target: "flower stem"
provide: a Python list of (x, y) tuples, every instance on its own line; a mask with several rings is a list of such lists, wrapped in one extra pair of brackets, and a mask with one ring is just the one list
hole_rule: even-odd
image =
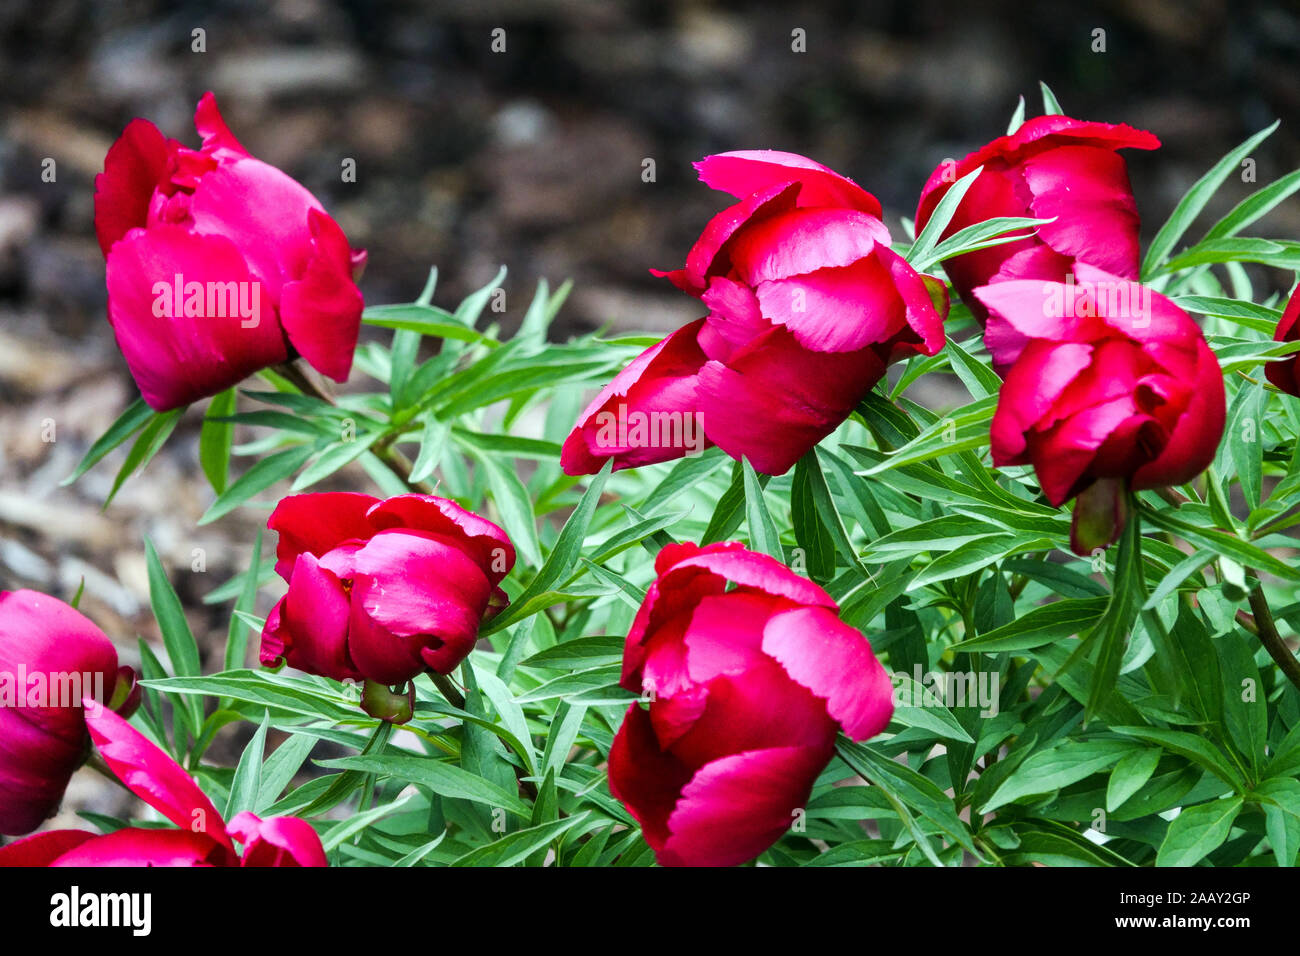
[(463, 710), (465, 706), (466, 701), (464, 696), (448, 676), (429, 671), (429, 675), (432, 681), (445, 698), (453, 707)]
[[(460, 690), (448, 676), (429, 671), (429, 677), (448, 702), (454, 707), (463, 711), (467, 702)], [(521, 766), (513, 766), (520, 787), (529, 798), (535, 802), (538, 796), (536, 786), (530, 781), (524, 779), (525, 769)], [(524, 754), (519, 754), (521, 762), (524, 758)]]
[(1263, 585), (1258, 579), (1255, 587), (1250, 591), (1249, 599), (1259, 639), (1275, 662), (1295, 687), (1300, 691), (1300, 660), (1294, 655), (1278, 632), (1275, 621), (1263, 590)]

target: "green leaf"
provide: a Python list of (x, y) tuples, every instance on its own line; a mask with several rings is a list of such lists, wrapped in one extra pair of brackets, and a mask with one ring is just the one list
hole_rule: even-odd
[(234, 423), (222, 420), (235, 413), (237, 404), (237, 392), (233, 387), (213, 397), (206, 411), (200, 435), (199, 457), (201, 466), (212, 488), (218, 495), (225, 491), (228, 483), (228, 472), (234, 429)]
[[(197, 677), (201, 671), (200, 652), (184, 614), (180, 601), (150, 540), (145, 538), (147, 571), (152, 609), (162, 634), (164, 645), (174, 674), (178, 677)], [(202, 708), (197, 700), (189, 699), (187, 708), (192, 727), (197, 728), (202, 724)]]
[(747, 521), (749, 532), (751, 549), (765, 553), (783, 562), (784, 556), (780, 543), (778, 532), (766, 506), (763, 496), (763, 487), (760, 483), (757, 475), (747, 458), (742, 458), (741, 462), (744, 478)]
[(304, 716), (330, 720), (336, 723), (358, 722), (365, 716), (354, 706), (345, 706), (339, 697), (327, 698), (318, 690), (310, 690), (301, 682), (287, 682), (283, 678), (260, 671), (238, 670), (202, 677), (176, 677), (142, 682), (144, 686), (178, 695), (202, 695), (229, 698)]
[[(952, 800), (940, 788), (927, 778), (870, 747), (852, 742), (841, 736), (837, 742), (836, 751), (852, 769), (904, 805), (914, 808), (931, 825), (951, 841), (983, 860), (966, 824), (958, 816)], [(922, 839), (917, 839), (918, 844), (924, 850), (928, 844)]]
[(1270, 127), (1256, 134), (1225, 156), (1192, 186), (1176, 206), (1169, 219), (1159, 230), (1149, 246), (1140, 271), (1144, 281), (1150, 278), (1173, 250), (1176, 244), (1225, 180), (1238, 169), (1242, 160), (1278, 127), (1279, 122), (1275, 121)]
[(1225, 842), (1243, 805), (1243, 800), (1239, 795), (1184, 809), (1171, 823), (1157, 854), (1156, 867), (1186, 867), (1194, 865)]
[(1024, 798), (1052, 792), (1084, 779), (1114, 764), (1122, 757), (1134, 750), (1133, 745), (1125, 741), (1105, 740), (1086, 741), (1080, 740), (1067, 740), (1048, 749), (1033, 753), (1022, 762), (1010, 776), (1006, 778), (980, 810), (983, 814)]
[(573, 703), (568, 700), (561, 700), (553, 716), (542, 759), (541, 771), (547, 773), (561, 774), (570, 753), (580, 733), (587, 708), (579, 703)]
[[(942, 698), (933, 688), (926, 687), (899, 671), (895, 671), (890, 677), (895, 685), (894, 692), (896, 703), (892, 719), (902, 725), (927, 730), (942, 738), (972, 744), (976, 742), (962, 726), (954, 714), (946, 707)], [(911, 702), (907, 704), (897, 703), (904, 700)]]
[(1143, 520), (1160, 528), (1183, 537), (1196, 546), (1208, 549), (1217, 554), (1229, 557), (1244, 566), (1266, 571), (1288, 580), (1300, 580), (1300, 570), (1277, 558), (1267, 552), (1232, 535), (1214, 529), (1197, 526), (1173, 517), (1166, 512), (1149, 508), (1144, 505), (1142, 509)]
[(425, 787), (437, 794), (454, 799), (465, 799), (493, 808), (504, 809), (524, 819), (531, 818), (531, 809), (514, 794), (508, 792), (476, 775), (451, 764), (424, 756), (386, 754), (381, 756), (360, 755), (317, 762), (322, 766), (337, 769), (354, 770), (386, 776)]
[(1165, 750), (1183, 756), (1209, 771), (1240, 792), (1245, 789), (1244, 779), (1221, 749), (1202, 737), (1188, 732), (1136, 726), (1116, 726), (1111, 728), (1115, 732), (1161, 747)]
[(924, 271), (925, 266), (935, 261), (933, 254), (934, 250), (964, 197), (983, 170), (982, 165), (957, 180), (945, 191), (907, 255), (908, 262), (918, 271)]
[(1139, 520), (1136, 515), (1130, 517), (1121, 535), (1112, 582), (1112, 597), (1096, 627), (1083, 640), (1081, 647), (1097, 645), (1093, 674), (1085, 707), (1084, 724), (1089, 723), (1112, 693), (1118, 678), (1127, 640), (1132, 630), (1145, 588), (1142, 565), (1142, 540)]
[(532, 739), (524, 712), (505, 683), (493, 673), (485, 670), (476, 674), (480, 690), (488, 698), (500, 719), (520, 747), (514, 751), (521, 760), (527, 773), (531, 775), (537, 772), (536, 758)]
[(450, 865), (456, 867), (509, 867), (526, 860), (533, 852), (550, 844), (563, 834), (586, 820), (589, 814), (582, 813), (575, 816), (509, 833), (493, 842), (477, 848), (454, 860)]
[(372, 432), (368, 434), (328, 445), (320, 451), (314, 461), (307, 465), (291, 484), (290, 493), (296, 493), (330, 476), (368, 451), (380, 436), (380, 432)]
[(1026, 104), (1024, 96), (1020, 95), (1018, 98), (1018, 104), (1012, 115), (1008, 125), (1006, 135), (1011, 135), (1015, 133), (1023, 123), (1025, 118)]
[(293, 734), (278, 747), (263, 763), (256, 801), (252, 808), (254, 812), (261, 813), (275, 802), (283, 791), (288, 787), (318, 742), (315, 738), (302, 734)]
[(1153, 747), (1136, 750), (1125, 755), (1116, 765), (1110, 776), (1107, 786), (1106, 801), (1106, 811), (1111, 814), (1122, 805), (1130, 797), (1144, 786), (1154, 772), (1162, 755), (1162, 750)]
[(571, 639), (542, 650), (520, 662), (522, 666), (566, 670), (575, 670), (620, 663), (626, 638), (619, 635), (595, 635)]
[(127, 407), (102, 436), (93, 443), (74, 471), (60, 482), (60, 486), (66, 486), (74, 482), (115, 448), (120, 445), (146, 425), (156, 414), (142, 398), (138, 398)]
[(520, 595), (515, 598), (508, 607), (489, 622), (481, 633), (485, 636), (501, 629), (524, 616), (522, 610), (534, 599), (550, 591), (557, 585), (567, 579), (579, 562), (588, 528), (598, 505), (606, 482), (612, 470), (613, 460), (609, 459), (597, 475), (593, 476), (579, 503), (563, 526), (553, 549), (536, 575)]
[(1184, 310), (1204, 315), (1230, 320), (1271, 337), (1281, 316), (1281, 311), (1246, 301), (1218, 296), (1183, 295), (1172, 297), (1171, 301)]
[(1095, 597), (1075, 599), (1062, 599), (1034, 608), (1004, 625), (953, 645), (953, 651), (1013, 652), (1033, 649), (1063, 638), (1079, 634), (1096, 625), (1108, 604), (1108, 598)]
[(1039, 83), (1045, 115), (1062, 115), (1064, 112), (1059, 103), (1055, 95), (1045, 82), (1040, 81)]
[(531, 499), (526, 488), (515, 470), (504, 466), (498, 458), (471, 447), (469, 452), (482, 466), (503, 527), (527, 564), (533, 567), (540, 567), (542, 563), (540, 547)]
[[(743, 506), (746, 502), (744, 469), (738, 460), (733, 466), (731, 482), (725, 493), (720, 497), (700, 542), (703, 546), (730, 538), (739, 526), (744, 515)], [(765, 486), (770, 476), (760, 475), (756, 477), (761, 485)]]
[(1241, 201), (1226, 215), (1207, 232), (1204, 239), (1209, 240), (1231, 236), (1260, 218), (1294, 193), (1300, 189), (1300, 168), (1263, 187)]
[(951, 358), (956, 360), (952, 365), (952, 369), (961, 379), (973, 398), (980, 399), (999, 394), (1002, 382), (998, 375), (992, 370), (988, 359), (978, 360), (957, 342), (948, 340), (946, 351)]
[(903, 466), (927, 461), (987, 445), (989, 428), (997, 403), (997, 396), (991, 395), (974, 402), (936, 422), (878, 464), (858, 473), (869, 477)]
[(1261, 502), (1264, 415), (1267, 398), (1264, 388), (1245, 383), (1242, 387), (1245, 397), (1240, 402), (1238, 413), (1231, 425), (1228, 440), (1242, 492), (1250, 509), (1258, 507)]
[(225, 813), (226, 820), (230, 820), (239, 812), (255, 808), (261, 788), (261, 781), (266, 738), (269, 719), (269, 712), (263, 718), (257, 730), (240, 757), (231, 786)]
[(362, 318), (364, 325), (407, 331), (432, 338), (456, 340), (485, 346), (490, 349), (500, 348), (500, 343), (486, 336), (460, 321), (453, 315), (439, 308), (412, 303), (404, 304), (372, 306), (365, 309)]
[(1030, 534), (996, 534), (967, 542), (935, 559), (917, 573), (909, 585), (909, 589), (916, 589), (967, 575), (984, 568), (1011, 554), (1051, 547), (1051, 540)]
[(449, 422), (428, 414), (420, 440), (420, 449), (412, 466), (409, 479), (412, 484), (424, 481), (438, 468), (451, 427)]
[(1296, 242), (1234, 237), (1230, 238), (1205, 241), (1172, 259), (1156, 271), (1153, 275), (1163, 275), (1198, 266), (1238, 262), (1251, 262), (1288, 270), (1300, 270), (1300, 243)]
[(199, 520), (198, 525), (204, 525), (210, 523), (230, 512), (253, 496), (292, 474), (310, 458), (316, 446), (305, 444), (295, 446), (276, 453), (256, 462), (227, 488), (213, 503)]
[(321, 839), (323, 848), (328, 852), (337, 848), (346, 841), (381, 819), (395, 814), (404, 808), (415, 799), (415, 794), (409, 794), (389, 803), (351, 816), (337, 823), (322, 835)]
[(1025, 217), (995, 217), (962, 229), (942, 241), (923, 259), (914, 260), (913, 268), (923, 271), (940, 262), (975, 251), (1022, 240), (1035, 234), (1039, 226), (1053, 222), (1056, 218), (1040, 219)]
[(1278, 865), (1284, 867), (1294, 867), (1300, 848), (1300, 781), (1293, 778), (1265, 780), (1251, 795), (1259, 800), (1265, 815), (1266, 824), (1265, 831)]
[(1215, 553), (1206, 549), (1198, 549), (1174, 566), (1163, 578), (1142, 607), (1143, 611), (1153, 610), (1161, 605), (1163, 601), (1191, 576), (1199, 571), (1215, 559)]
[(185, 409), (175, 409), (154, 416), (142, 430), (123, 462), (115, 478), (110, 491), (102, 507), (106, 508), (129, 476), (147, 465), (161, 448), (178, 423)]

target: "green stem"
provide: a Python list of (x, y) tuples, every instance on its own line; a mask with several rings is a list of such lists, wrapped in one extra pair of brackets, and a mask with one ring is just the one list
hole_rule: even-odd
[(1300, 691), (1300, 660), (1292, 653), (1277, 629), (1276, 624), (1256, 572), (1250, 571), (1258, 580), (1249, 595), (1249, 601), (1254, 617), (1258, 637), (1274, 661), (1294, 686)]
[(431, 680), (449, 703), (454, 707), (460, 710), (465, 708), (466, 701), (464, 696), (448, 676), (429, 671)]

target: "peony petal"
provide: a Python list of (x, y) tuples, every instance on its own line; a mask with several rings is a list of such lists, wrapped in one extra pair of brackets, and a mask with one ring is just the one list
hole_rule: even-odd
[(98, 627), (72, 607), (50, 596), (30, 590), (0, 592), (0, 834), (25, 834), (35, 829), (57, 809), (72, 773), (84, 760), (88, 747), (82, 698), (87, 695), (103, 704), (112, 698), (119, 672), (115, 647)]
[(739, 587), (760, 591), (772, 596), (785, 598), (799, 604), (825, 607), (833, 610), (838, 607), (828, 593), (816, 584), (792, 571), (785, 565), (766, 554), (749, 550), (737, 543), (720, 543), (702, 548), (678, 560), (660, 575), (661, 589), (666, 592), (681, 587), (683, 577), (702, 570)]
[(230, 833), (245, 847), (241, 865), (247, 867), (327, 867), (328, 861), (318, 834), (308, 822), (294, 817), (275, 817), (264, 820), (246, 810), (235, 816), (229, 827)]
[(661, 850), (668, 838), (667, 822), (683, 786), (691, 779), (691, 772), (660, 747), (649, 714), (634, 702), (629, 707), (611, 747), (608, 763), (610, 791), (641, 824), (646, 841), (657, 851)]
[(705, 434), (692, 435), (694, 448), (685, 447), (686, 441), (673, 446), (671, 442), (632, 442), (632, 426), (638, 421), (648, 424), (654, 421), (668, 422), (671, 437), (674, 425), (684, 440), (687, 429), (698, 432), (696, 375), (707, 360), (697, 340), (705, 320), (701, 319), (684, 326), (636, 358), (605, 387), (580, 416), (562, 449), (561, 464), (566, 475), (595, 474), (612, 457), (615, 470), (677, 459), (693, 450), (703, 451)]
[(1031, 435), (1029, 445), (1029, 453), (1044, 494), (1053, 506), (1059, 507), (1089, 484), (1097, 476), (1092, 468), (1097, 452), (1111, 435), (1132, 416), (1135, 406), (1132, 395), (1125, 395), (1084, 410), (1061, 422), (1045, 433)]
[(68, 851), (48, 865), (56, 867), (188, 867), (233, 865), (233, 851), (226, 848), (205, 833), (180, 830), (126, 828), (101, 836), (95, 836)]
[[(1300, 361), (1294, 353), (1280, 361), (1269, 362), (1265, 367), (1265, 374), (1269, 382), (1283, 391), (1300, 398)], [(1300, 285), (1291, 294), (1275, 331), (1274, 342), (1292, 342), (1300, 335), (1297, 323), (1300, 319)]]
[(200, 99), (196, 107), (194, 118), (194, 124), (203, 141), (203, 151), (214, 156), (222, 161), (230, 161), (247, 157), (248, 153), (231, 132), (227, 126), (219, 110), (215, 95), (209, 90)]
[(738, 277), (753, 288), (764, 282), (808, 274), (819, 269), (848, 266), (870, 255), (879, 246), (888, 246), (881, 238), (877, 220), (864, 213), (849, 209), (820, 207), (795, 210), (752, 223), (731, 240), (731, 259)]
[(370, 495), (350, 492), (326, 492), (288, 496), (281, 499), (268, 520), (267, 527), (278, 533), (276, 572), (287, 581), (293, 570), (295, 560), (300, 554), (310, 553), (320, 558), (344, 542), (368, 539), (376, 529), (367, 516), (381, 500)]
[(329, 216), (312, 207), (307, 213), (314, 251), (306, 263), (300, 278), (286, 283), (282, 288), (280, 302), (280, 318), (283, 328), (295, 350), (318, 371), (339, 382), (346, 381), (349, 375), (360, 329), (364, 299), (351, 278), (351, 254), (342, 230)]
[(1138, 230), (1139, 219), (1125, 160), (1111, 149), (1089, 146), (1063, 146), (1029, 157), (1022, 166), (1025, 181), (1033, 195), (1030, 207), (1033, 217), (1056, 220), (1038, 227), (1038, 238), (1061, 255), (1101, 268), (1124, 278), (1137, 279), (1139, 270)]
[(366, 516), (376, 530), (395, 529), (409, 529), (427, 531), (461, 541), (467, 553), (476, 560), (482, 570), (494, 585), (498, 584), (514, 566), (516, 558), (515, 550), (506, 532), (494, 523), (463, 508), (452, 500), (431, 495), (407, 494), (392, 497), (375, 504)]
[(792, 602), (758, 591), (737, 591), (702, 598), (695, 607), (682, 639), (688, 651), (689, 680), (695, 683), (703, 683), (721, 675), (738, 675), (764, 662), (763, 635), (765, 626), (773, 615), (792, 606)]
[(189, 210), (194, 229), (200, 233), (224, 236), (236, 245), (247, 261), (249, 270), (265, 285), (275, 301), (279, 301), (283, 283), (304, 277), (312, 260), (319, 254), (309, 219), (309, 210), (324, 211), (319, 202), (306, 188), (280, 170), (255, 158), (245, 158), (221, 165), (203, 177), (191, 198)]
[[(411, 671), (405, 662), (424, 648), (436, 653), (445, 644), (450, 650), (432, 657), (428, 663), (446, 673), (472, 649), (493, 588), (486, 575), (455, 539), (426, 533), (418, 535), (396, 529), (378, 532), (356, 555), (356, 570), (352, 594), (353, 613), (350, 652), (359, 669), (371, 679), (390, 684), (400, 683), (424, 669), (422, 665)], [(373, 625), (358, 632), (359, 616)], [(385, 637), (389, 634), (412, 641), (393, 642)]]
[(668, 838), (657, 851), (658, 861), (665, 866), (727, 866), (740, 864), (762, 853), (782, 836), (795, 820), (795, 812), (806, 804), (814, 782), (833, 754), (833, 744), (824, 748), (780, 747), (727, 756), (704, 767), (686, 784), (667, 823)]
[[(802, 348), (785, 328), (774, 328), (730, 359), (727, 365), (710, 361), (700, 370), (697, 389), (698, 405), (707, 437), (733, 458), (747, 457), (758, 471), (776, 476), (789, 470), (797, 460), (838, 427), (885, 372), (882, 361), (870, 347), (848, 353), (818, 353)], [(761, 430), (755, 428), (755, 421), (764, 423)]]
[(710, 220), (688, 254), (683, 275), (689, 290), (696, 294), (708, 286), (710, 276), (727, 274), (731, 266), (728, 251), (729, 243), (738, 231), (750, 224), (780, 213), (789, 212), (795, 208), (799, 185), (795, 183), (778, 183), (747, 196), (741, 202), (718, 213)]
[(883, 732), (893, 714), (893, 688), (890, 678), (861, 633), (841, 621), (835, 613), (823, 607), (793, 608), (775, 615), (767, 622), (762, 639), (762, 649), (782, 665), (792, 679), (825, 701), (830, 714), (853, 740), (864, 740)]
[(339, 680), (360, 680), (363, 676), (349, 655), (349, 625), (351, 614), (349, 597), (338, 577), (331, 571), (323, 567), (311, 553), (305, 552), (298, 558), (290, 579), (289, 591), (268, 617), (263, 630), (260, 659), (263, 666), (274, 667), (283, 662), (302, 671)]
[(206, 836), (212, 841), (233, 850), (222, 816), (191, 777), (169, 756), (124, 720), (106, 708), (97, 713), (87, 712), (86, 722), (93, 740), (107, 765), (131, 791), (184, 831), (195, 836)]
[(764, 316), (788, 329), (803, 348), (821, 352), (847, 352), (886, 342), (901, 332), (906, 325), (904, 304), (888, 267), (873, 254), (847, 266), (821, 269), (791, 278), (760, 282), (755, 290)]
[(86, 842), (95, 838), (95, 834), (79, 830), (56, 830), (39, 833), (0, 847), (0, 867), (47, 867), (60, 857)]
[[(158, 412), (176, 408), (234, 385), (257, 370), (284, 361), (288, 354), (267, 287), (252, 277), (238, 248), (227, 237), (195, 234), (178, 225), (161, 225), (133, 231), (113, 245), (107, 259), (108, 316), (119, 346), (146, 402)], [(186, 316), (183, 311), (192, 303), (201, 314)], [(175, 288), (179, 281), (182, 289), (179, 303)]]
[(137, 118), (131, 121), (108, 151), (104, 163), (104, 171), (95, 177), (94, 218), (96, 235), (103, 254), (107, 256), (112, 246), (132, 229), (145, 226), (154, 191), (165, 183), (173, 153), (178, 144), (166, 137), (149, 121)]
[[(831, 749), (838, 729), (834, 719), (828, 714), (825, 701), (791, 679), (781, 666), (770, 658), (764, 658), (740, 674), (718, 676), (704, 685), (707, 692), (703, 707), (693, 721), (670, 744), (663, 732), (659, 732), (660, 742), (687, 767), (697, 770), (714, 761), (734, 754), (774, 747), (792, 746)], [(649, 709), (653, 721), (661, 708), (673, 706), (674, 698), (651, 701)]]
[[(851, 180), (804, 156), (775, 150), (748, 150), (711, 155), (694, 164), (702, 181), (712, 188), (741, 198), (779, 183), (800, 183), (799, 202), (800, 206), (824, 206), (845, 207), (862, 211), (880, 221), (882, 208), (878, 200)], [(880, 241), (887, 244), (891, 241), (886, 233)]]
[(1222, 437), (1226, 418), (1225, 394), (1222, 371), (1212, 349), (1201, 339), (1196, 342), (1198, 357), (1197, 372), (1185, 412), (1180, 416), (1164, 448), (1156, 458), (1133, 472), (1129, 485), (1136, 491), (1187, 482), (1207, 468), (1213, 460)]
[(1021, 357), (1008, 372), (1000, 391), (998, 403), (991, 424), (991, 451), (994, 464), (1000, 467), (1028, 463), (1027, 450), (1028, 434), (1070, 384), (1091, 363), (1092, 347), (1082, 343), (1061, 344), (1040, 340), (1031, 342)]

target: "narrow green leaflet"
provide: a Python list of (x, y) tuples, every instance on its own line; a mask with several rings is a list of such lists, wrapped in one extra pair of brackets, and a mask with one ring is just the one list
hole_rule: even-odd
[(1140, 271), (1144, 281), (1152, 277), (1171, 252), (1186, 231), (1225, 180), (1239, 168), (1242, 159), (1246, 157), (1278, 127), (1280, 121), (1275, 121), (1272, 125), (1251, 137), (1220, 160), (1190, 188), (1175, 208), (1169, 219), (1159, 230), (1149, 246)]
[(231, 388), (213, 397), (209, 403), (201, 430), (199, 454), (201, 466), (212, 488), (218, 495), (225, 491), (228, 484), (228, 472), (234, 429), (234, 424), (227, 419), (236, 412), (237, 391)]

